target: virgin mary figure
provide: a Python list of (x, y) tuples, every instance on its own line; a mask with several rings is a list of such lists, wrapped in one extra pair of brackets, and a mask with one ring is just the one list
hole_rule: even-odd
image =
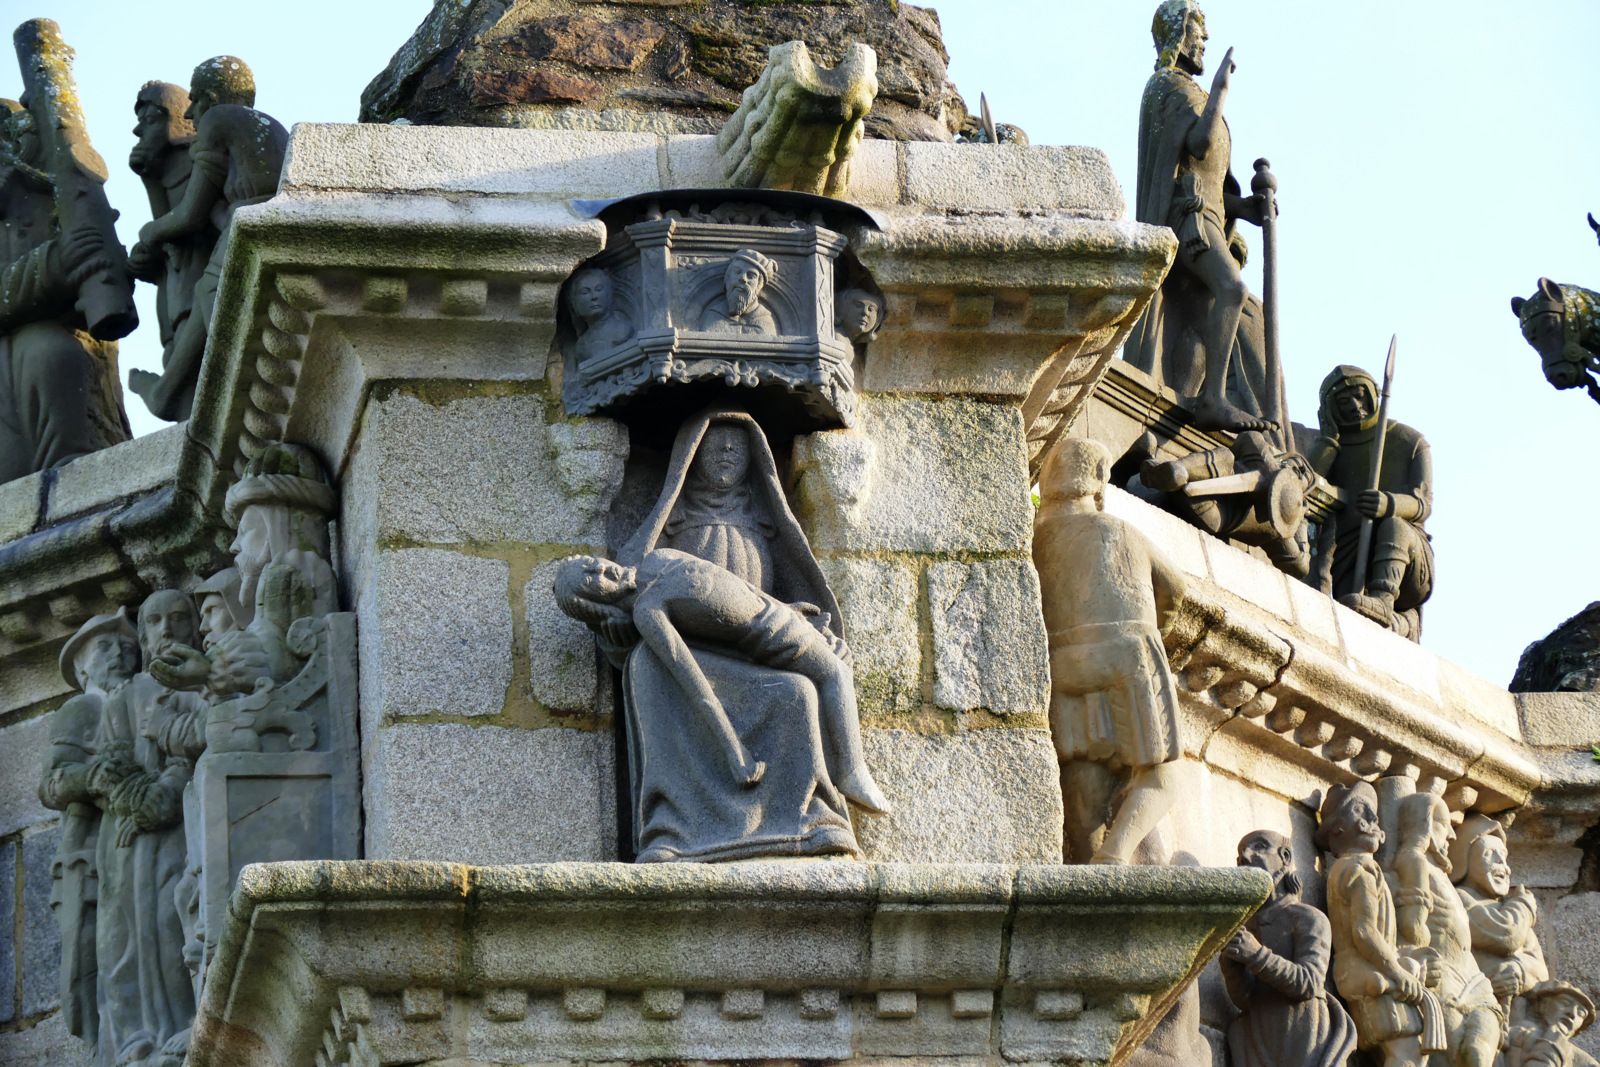
[[(771, 648), (754, 657), (735, 647), (712, 647), (691, 637), (686, 642), (740, 741), (767, 768), (756, 782), (731, 778), (709, 724), (687, 710), (692, 703), (651, 648), (636, 643), (625, 656), (623, 680), (634, 836), (638, 861), (725, 860), (763, 856), (860, 855), (846, 801), (876, 813), (888, 807), (865, 765), (852, 686), (839, 699), (823, 701), (810, 678), (775, 666)], [(652, 511), (618, 557), (623, 566), (636, 567), (656, 548), (672, 548), (715, 564), (807, 618), (845, 659), (848, 655), (838, 605), (785, 498), (769, 443), (757, 422), (744, 411), (713, 408), (688, 421), (677, 434), (662, 490)], [(762, 634), (740, 642), (754, 650)]]

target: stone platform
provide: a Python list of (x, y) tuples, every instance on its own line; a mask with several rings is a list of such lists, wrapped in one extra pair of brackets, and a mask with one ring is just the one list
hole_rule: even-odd
[(423, 863), (278, 863), (244, 870), (202, 1003), (189, 1067), (562, 1063), (780, 1059), (920, 1062), (1108, 1064), (1141, 1041), (1174, 997), (1268, 894), (1269, 880), (1256, 870), (822, 862), (646, 865), (563, 863), (499, 868)]

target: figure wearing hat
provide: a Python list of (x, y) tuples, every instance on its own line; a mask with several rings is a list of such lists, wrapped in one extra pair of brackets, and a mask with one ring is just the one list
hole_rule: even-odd
[(1600, 1062), (1573, 1044), (1571, 1040), (1590, 1026), (1597, 1010), (1592, 999), (1575, 985), (1564, 981), (1543, 981), (1529, 990), (1520, 1004), (1525, 1013), (1513, 1023), (1508, 1036), (1504, 1057), (1505, 1067), (1600, 1067)]
[(1506, 830), (1500, 822), (1478, 812), (1466, 815), (1449, 848), (1451, 877), (1466, 909), (1471, 932), (1473, 953), (1481, 971), (1490, 981), (1502, 1006), (1549, 977), (1545, 958), (1534, 930), (1538, 915), (1537, 900), (1525, 886), (1513, 886), (1507, 858)]
[(724, 296), (708, 305), (701, 322), (700, 330), (713, 333), (776, 335), (778, 331), (774, 315), (759, 302), (763, 291), (776, 275), (777, 269), (774, 260), (753, 249), (740, 249), (729, 260), (724, 273)]
[(60, 991), (63, 1019), (68, 1031), (92, 1046), (98, 1042), (96, 923), (98, 900), (98, 869), (94, 860), (102, 815), (91, 783), (96, 757), (95, 743), (108, 696), (129, 680), (138, 668), (138, 640), (124, 610), (89, 618), (67, 642), (60, 655), (61, 672), (69, 685), (80, 692), (52, 713), (49, 725), (50, 747), (38, 793), (44, 806), (63, 813), (60, 840), (52, 868), (51, 906), (62, 936)]
[[(1432, 485), (1431, 453), (1426, 439), (1415, 429), (1390, 419), (1384, 437), (1381, 460), (1378, 454), (1379, 389), (1371, 375), (1356, 366), (1338, 366), (1325, 379), (1320, 387), (1319, 435), (1307, 451), (1313, 468), (1337, 489), (1343, 505), (1332, 520), (1324, 524), (1309, 582), (1337, 597), (1341, 603), (1415, 641), (1420, 637), (1421, 607), (1432, 593), (1434, 560), (1432, 546), (1423, 526), (1431, 511)], [(1355, 574), (1361, 530), (1364, 521), (1374, 522), (1370, 560), (1366, 574)], [(1372, 489), (1374, 465), (1380, 463), (1376, 489)]]

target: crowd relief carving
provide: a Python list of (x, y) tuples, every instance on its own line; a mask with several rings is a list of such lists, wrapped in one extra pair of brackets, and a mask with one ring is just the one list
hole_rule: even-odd
[(740, 410), (717, 407), (686, 422), (677, 435), (663, 487), (652, 511), (614, 560), (578, 556), (562, 563), (554, 585), (558, 605), (593, 630), (603, 652), (622, 672), (631, 783), (629, 793), (636, 858), (639, 862), (836, 854), (860, 856), (848, 805), (868, 813), (885, 812), (889, 805), (864, 762), (850, 654), (839, 608), (784, 495), (770, 446), (758, 422)]
[(620, 227), (607, 250), (574, 273), (564, 292), (572, 330), (565, 344), (566, 368), (563, 397), (571, 415), (615, 410), (655, 388), (706, 383), (786, 394), (817, 427), (849, 424), (854, 408), (852, 360), (883, 323), (883, 297), (859, 284), (844, 285), (836, 261), (847, 245), (840, 235), (786, 211), (766, 205), (727, 203), (708, 209), (672, 210)]
[(314, 456), (296, 445), (273, 444), (248, 465), (226, 496), (226, 520), (235, 528), (234, 565), (184, 590), (164, 588), (147, 596), (131, 621), (125, 611), (90, 618), (60, 653), (63, 675), (78, 693), (52, 715), (49, 753), (39, 791), (42, 802), (64, 814), (52, 897), (64, 944), (60, 986), (65, 1024), (106, 1067), (175, 1067), (182, 1062), (207, 960), (221, 928), (232, 880), (246, 863), (290, 859), (355, 858), (359, 828), (353, 616), (337, 613), (327, 532), (337, 501)]
[(1425, 1064), (1478, 1067), (1506, 1064), (1568, 1065), (1593, 1062), (1570, 1042), (1594, 1017), (1593, 1001), (1574, 985), (1551, 980), (1534, 931), (1538, 905), (1529, 890), (1511, 882), (1503, 823), (1471, 811), (1457, 824), (1439, 795), (1417, 791), (1411, 778), (1393, 777), (1330, 789), (1322, 805), (1316, 842), (1330, 853), (1327, 900), (1333, 932), (1335, 985), (1355, 1020), (1358, 1044), (1389, 1067), (1421, 1067)]

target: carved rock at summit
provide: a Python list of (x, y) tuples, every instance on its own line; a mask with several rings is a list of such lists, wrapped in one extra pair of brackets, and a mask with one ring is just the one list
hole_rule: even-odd
[(901, 140), (949, 140), (968, 123), (966, 107), (947, 76), (948, 58), (936, 12), (903, 3), (816, 4), (795, 0), (757, 3), (741, 0), (616, 5), (545, 0), (472, 0), (437, 4), (363, 94), (360, 119), (369, 122), (407, 121), (427, 125), (480, 125), (715, 133), (739, 106), (742, 92), (760, 80), (772, 47), (803, 39), (818, 65), (830, 68), (844, 61), (854, 41), (877, 53), (878, 99), (865, 121), (867, 136)]
[(1513, 692), (1588, 692), (1600, 690), (1600, 601), (1592, 603), (1556, 627), (1549, 635), (1533, 642), (1523, 651), (1509, 688)]

